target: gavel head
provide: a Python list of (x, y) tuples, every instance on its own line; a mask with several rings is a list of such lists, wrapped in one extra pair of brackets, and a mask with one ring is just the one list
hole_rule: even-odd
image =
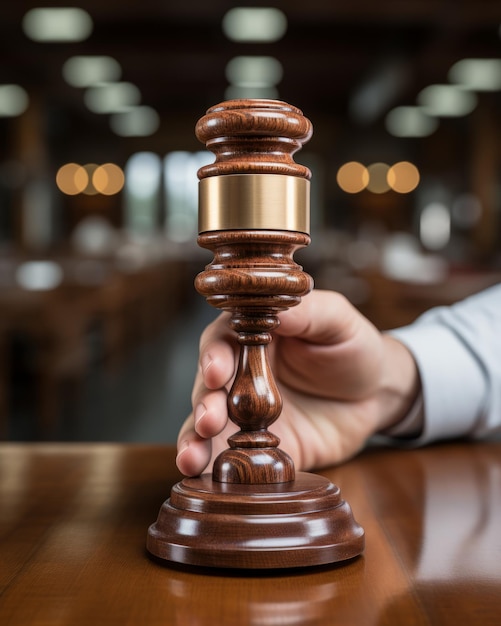
[(231, 310), (238, 306), (283, 309), (295, 305), (312, 287), (312, 279), (291, 259), (294, 251), (309, 244), (309, 202), (311, 173), (308, 168), (295, 162), (292, 157), (312, 135), (312, 125), (299, 109), (283, 102), (274, 100), (231, 100), (211, 107), (196, 125), (196, 135), (216, 157), (215, 162), (199, 169), (199, 245), (214, 251), (215, 262), (196, 278), (195, 287), (214, 306)]
[(277, 100), (248, 100), (240, 99), (221, 103), (210, 108), (197, 124), (195, 131), (197, 137), (211, 151), (216, 155), (216, 162), (201, 168), (199, 172), (199, 178), (232, 174), (279, 174), (311, 179), (311, 173), (305, 166), (295, 163), (292, 157), (312, 136), (312, 124), (298, 108)]

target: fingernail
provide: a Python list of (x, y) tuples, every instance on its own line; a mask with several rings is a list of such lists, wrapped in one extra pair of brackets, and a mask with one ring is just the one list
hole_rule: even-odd
[(189, 446), (189, 442), (186, 440), (182, 440), (178, 445), (177, 454), (177, 458), (178, 458), (187, 450)]
[(206, 407), (203, 403), (199, 403), (196, 407), (194, 412), (195, 424), (199, 424), (198, 423), (203, 417), (206, 413), (207, 411)]
[(201, 364), (202, 373), (205, 374), (208, 369), (212, 365), (213, 361), (210, 355), (207, 354), (202, 357)]

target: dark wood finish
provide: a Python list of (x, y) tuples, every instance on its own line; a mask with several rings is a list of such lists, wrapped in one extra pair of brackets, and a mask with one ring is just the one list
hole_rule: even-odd
[(250, 99), (228, 101), (211, 107), (205, 116), (199, 120), (195, 130), (197, 137), (211, 151), (216, 155), (215, 163), (202, 167), (199, 172), (200, 178), (230, 174), (255, 173), (285, 174), (310, 179), (312, 174), (305, 166), (295, 163), (292, 157), (312, 136), (312, 124), (302, 113), (300, 109), (281, 101)]
[[(237, 334), (241, 352), (236, 376), (228, 397), (228, 410), (230, 418), (241, 430), (229, 439), (230, 449), (221, 453), (214, 463), (213, 479), (218, 482), (252, 484), (284, 483), (294, 480), (294, 466), (289, 456), (277, 447), (280, 440), (266, 430), (281, 414), (282, 401), (269, 364), (267, 348), (272, 339), (271, 333), (279, 324), (277, 312), (298, 304), (302, 296), (311, 290), (314, 281), (293, 260), (293, 252), (311, 241), (306, 234), (297, 232), (250, 230), (225, 231), (200, 233), (198, 244), (214, 253), (213, 262), (195, 279), (195, 287), (212, 306), (232, 312), (230, 326)], [(237, 174), (278, 174), (310, 178), (311, 174), (307, 168), (294, 162), (293, 155), (312, 136), (312, 125), (299, 109), (283, 102), (270, 100), (232, 100), (211, 107), (196, 125), (196, 135), (216, 157), (215, 163), (199, 169), (199, 178)]]
[[(313, 285), (312, 280), (293, 260), (294, 251), (308, 244), (311, 239), (304, 233), (279, 231), (239, 230), (201, 233), (198, 240), (199, 245), (214, 252), (214, 261), (196, 278), (195, 287), (212, 306), (232, 312), (231, 328), (237, 332), (241, 350), (238, 371), (228, 399), (229, 416), (242, 429), (229, 440), (230, 448), (219, 456), (214, 465), (213, 476), (215, 481), (250, 484), (282, 483), (294, 480), (294, 466), (289, 456), (277, 447), (280, 441), (266, 429), (280, 416), (282, 401), (268, 362), (267, 347), (272, 339), (271, 333), (278, 325), (277, 312), (299, 303), (301, 297), (310, 291)], [(233, 100), (211, 107), (196, 125), (196, 135), (216, 156), (215, 162), (200, 169), (199, 177), (239, 174), (279, 174), (311, 178), (308, 168), (294, 162), (293, 155), (312, 135), (312, 124), (298, 108), (279, 101), (261, 100)]]
[(144, 556), (144, 531), (166, 492), (180, 477), (174, 465), (174, 447), (108, 444), (0, 445), (0, 623), (4, 626), (39, 626), (43, 624), (183, 626), (247, 626), (259, 624), (393, 626), (397, 625), (498, 626), (501, 613), (500, 523), (501, 515), (501, 443), (453, 443), (417, 450), (370, 449), (342, 466), (322, 471), (322, 475), (349, 493), (350, 501), (369, 538), (363, 556), (340, 566), (253, 573), (243, 570), (236, 576), (223, 569), (164, 568)]
[(280, 483), (294, 480), (294, 469), (292, 461), (286, 453), (277, 447), (280, 441), (266, 429), (280, 416), (282, 405), (281, 397), (268, 362), (267, 346), (272, 340), (271, 332), (278, 326), (277, 311), (299, 304), (300, 298), (312, 288), (312, 280), (293, 260), (292, 255), (295, 250), (309, 242), (309, 236), (299, 233), (243, 230), (201, 234), (199, 238), (200, 245), (214, 252), (214, 261), (195, 279), (196, 288), (213, 306), (233, 312), (230, 327), (236, 331), (241, 348), (238, 371), (228, 397), (228, 408), (231, 420), (242, 429), (229, 439), (230, 449), (223, 451), (214, 464), (213, 476), (216, 481), (239, 483)]
[[(349, 505), (342, 500), (338, 489), (325, 478), (302, 473), (296, 478), (292, 458), (278, 446), (281, 440), (267, 429), (281, 414), (282, 400), (268, 360), (268, 346), (272, 340), (272, 332), (279, 324), (277, 313), (299, 303), (301, 298), (311, 290), (314, 282), (293, 259), (293, 252), (309, 243), (309, 235), (300, 232), (243, 229), (202, 232), (198, 240), (199, 245), (212, 251), (215, 258), (195, 280), (196, 288), (212, 306), (231, 312), (230, 327), (235, 331), (241, 347), (238, 366), (227, 404), (229, 417), (241, 429), (228, 439), (229, 447), (215, 459), (212, 475), (181, 481), (161, 508), (156, 522), (148, 531), (147, 548), (154, 555), (167, 561), (200, 566), (216, 566), (232, 568), (279, 568), (315, 566), (351, 559), (364, 551), (364, 531), (355, 521)], [(313, 126), (298, 109), (280, 101), (234, 100), (212, 107), (197, 125), (196, 134), (216, 156), (216, 162), (199, 170), (199, 178), (237, 174), (274, 174), (309, 178), (310, 170), (295, 163), (292, 156), (311, 135)]]
[(174, 486), (170, 498), (161, 509), (158, 522), (151, 528), (147, 546), (157, 557), (195, 566), (258, 569), (291, 568), (309, 565), (322, 565), (353, 558), (362, 551), (364, 534), (362, 528), (354, 523), (351, 508), (341, 497), (339, 488), (324, 477), (300, 472), (292, 482), (265, 485), (235, 484), (215, 481), (207, 473), (196, 479), (186, 479)]

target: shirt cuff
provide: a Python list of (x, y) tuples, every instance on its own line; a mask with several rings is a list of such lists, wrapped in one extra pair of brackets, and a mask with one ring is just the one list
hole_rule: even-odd
[(418, 445), (432, 441), (469, 435), (474, 429), (475, 424), (482, 413), (487, 392), (487, 384), (482, 371), (482, 366), (459, 336), (451, 329), (439, 322), (417, 324), (399, 329), (393, 330), (389, 333), (406, 345), (412, 353), (416, 361), (421, 380), (423, 404), (423, 420), (422, 431), (415, 441)]

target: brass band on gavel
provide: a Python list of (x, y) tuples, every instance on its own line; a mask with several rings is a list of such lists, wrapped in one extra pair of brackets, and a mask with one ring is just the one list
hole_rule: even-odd
[(309, 234), (310, 226), (310, 181), (300, 177), (287, 175), (255, 173), (257, 174), (233, 174), (203, 178), (199, 184), (199, 233), (210, 231), (245, 229), (285, 230)]

